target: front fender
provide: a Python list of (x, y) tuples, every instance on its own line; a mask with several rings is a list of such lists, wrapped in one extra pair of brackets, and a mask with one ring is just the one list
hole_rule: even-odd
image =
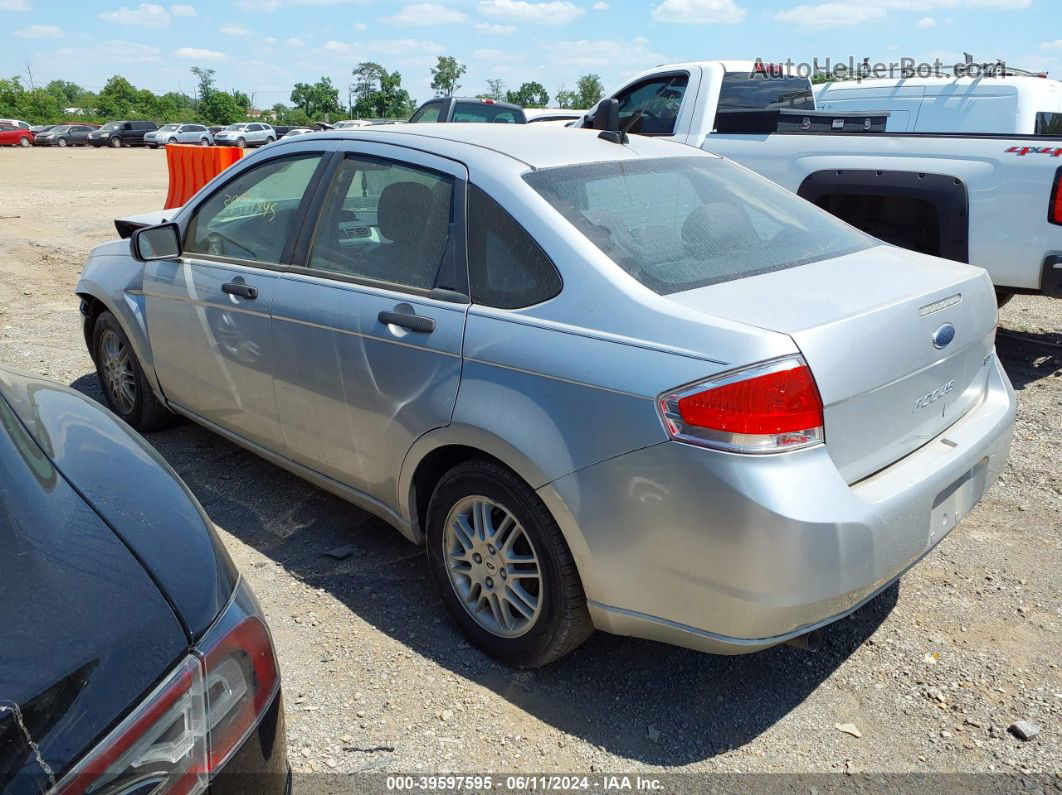
[[(89, 259), (75, 288), (75, 292), (79, 297), (95, 299), (114, 315), (125, 332), (142, 367), (146, 378), (157, 396), (163, 400), (162, 392), (155, 373), (153, 357), (147, 330), (143, 284), (143, 265), (127, 255), (107, 252), (93, 255)], [(123, 241), (115, 241), (105, 247), (128, 245)]]

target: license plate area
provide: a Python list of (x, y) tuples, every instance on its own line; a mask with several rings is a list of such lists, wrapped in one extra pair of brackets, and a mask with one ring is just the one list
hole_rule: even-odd
[(930, 519), (927, 542), (927, 548), (931, 547), (947, 534), (973, 507), (985, 493), (988, 462), (987, 458), (981, 460), (978, 464), (937, 495), (934, 501)]

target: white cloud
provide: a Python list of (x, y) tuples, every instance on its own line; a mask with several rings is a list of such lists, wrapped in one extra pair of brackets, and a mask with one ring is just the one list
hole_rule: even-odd
[(175, 17), (195, 17), (197, 14), (195, 6), (186, 4), (179, 4), (170, 6), (170, 13)]
[(517, 28), (515, 25), (508, 25), (480, 22), (473, 25), (476, 31), (489, 35), (510, 35), (516, 32)]
[(364, 23), (358, 22), (353, 25), (353, 29), (356, 31), (364, 31), (368, 29), (368, 25)]
[(486, 16), (524, 22), (550, 24), (567, 24), (583, 14), (585, 10), (566, 0), (550, 0), (546, 2), (530, 2), (526, 0), (480, 0), (477, 4), (478, 11)]
[(305, 46), (305, 42), (301, 39), (293, 37), (285, 40), (283, 45), (288, 48), (301, 48)]
[(915, 28), (920, 29), (930, 29), (936, 27), (937, 23), (936, 19), (932, 17), (924, 17), (917, 21)]
[(859, 6), (846, 3), (831, 2), (817, 5), (799, 5), (790, 9), (776, 13), (773, 17), (775, 21), (793, 24), (801, 28), (821, 30), (851, 27), (873, 20), (884, 18), (887, 14), (884, 8), (869, 5)]
[(368, 55), (404, 56), (413, 54), (440, 53), (444, 51), (443, 45), (434, 41), (408, 38), (404, 39), (372, 40), (360, 41), (352, 44), (331, 39), (322, 46), (324, 51), (344, 56), (362, 57)]
[(0, 0), (0, 11), (28, 11), (30, 8), (29, 3), (24, 0)]
[(203, 48), (183, 47), (174, 51), (174, 55), (183, 58), (202, 60), (225, 60), (229, 57), (223, 52)]
[(232, 24), (221, 25), (219, 29), (222, 34), (241, 37), (246, 37), (251, 35), (251, 31), (242, 25)]
[(135, 9), (131, 9), (127, 6), (122, 6), (118, 11), (105, 12), (98, 15), (105, 20), (119, 25), (150, 27), (161, 27), (168, 26), (171, 22), (171, 16), (162, 5), (150, 3), (142, 3)]
[(645, 37), (638, 37), (631, 41), (607, 40), (593, 40), (559, 41), (541, 45), (540, 48), (553, 66), (565, 69), (593, 69), (603, 73), (621, 63), (626, 72), (636, 71), (655, 64), (669, 61), (666, 57), (650, 49), (649, 42)]
[(1062, 38), (1054, 41), (1046, 42), (1040, 44), (1040, 49), (1048, 50), (1057, 49), (1062, 50)]
[(524, 51), (516, 50), (504, 50), (493, 48), (480, 48), (472, 51), (472, 57), (481, 60), (498, 63), (523, 61), (525, 57)]
[(652, 16), (655, 21), (694, 24), (734, 24), (741, 23), (747, 15), (747, 10), (737, 5), (734, 0), (664, 0), (660, 4), (652, 8)]
[(392, 16), (383, 18), (384, 21), (392, 24), (410, 26), (431, 26), (443, 24), (462, 24), (470, 21), (468, 15), (456, 9), (436, 3), (414, 3), (404, 7)]
[(599, 2), (594, 2), (590, 7), (592, 10), (601, 11), (609, 10), (611, 5), (603, 0), (599, 0)]
[(87, 61), (104, 60), (110, 63), (125, 64), (157, 63), (162, 60), (159, 48), (147, 45), (119, 40), (109, 40), (95, 45), (72, 48), (61, 48), (49, 56), (53, 66), (59, 68), (67, 61), (71, 67), (83, 66)]
[(48, 25), (31, 25), (26, 28), (14, 32), (16, 37), (27, 39), (37, 39), (60, 38), (64, 35), (62, 30), (56, 26)]

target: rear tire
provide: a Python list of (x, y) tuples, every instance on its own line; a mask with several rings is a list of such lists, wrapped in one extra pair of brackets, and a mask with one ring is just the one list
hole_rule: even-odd
[(560, 659), (584, 642), (594, 631), (576, 565), (563, 535), (544, 503), (522, 479), (499, 463), (486, 459), (471, 459), (446, 473), (436, 487), (428, 507), (426, 539), (430, 571), (445, 607), (469, 640), (491, 655), (521, 669), (539, 667)]
[(206, 139), (205, 137), (200, 139), (199, 146), (204, 147), (209, 146), (209, 142), (207, 138)]
[(156, 397), (135, 354), (127, 336), (112, 313), (105, 311), (98, 316), (93, 329), (92, 352), (105, 402), (109, 408), (137, 431), (148, 432), (167, 427), (175, 423), (177, 416), (168, 410)]
[(25, 148), (31, 145), (30, 139), (26, 137), (20, 137), (18, 144), (19, 146)]

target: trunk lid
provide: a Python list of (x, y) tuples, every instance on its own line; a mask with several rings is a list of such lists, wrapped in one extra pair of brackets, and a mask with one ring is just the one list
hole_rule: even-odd
[[(823, 401), (826, 448), (844, 478), (850, 484), (886, 467), (940, 434), (978, 403), (987, 386), (988, 358), (994, 344), (996, 312), (994, 290), (984, 269), (882, 245), (845, 256), (670, 295), (669, 300), (706, 313), (790, 335), (803, 354), (815, 378)], [(947, 330), (940, 331), (950, 323), (954, 337), (946, 343)]]

